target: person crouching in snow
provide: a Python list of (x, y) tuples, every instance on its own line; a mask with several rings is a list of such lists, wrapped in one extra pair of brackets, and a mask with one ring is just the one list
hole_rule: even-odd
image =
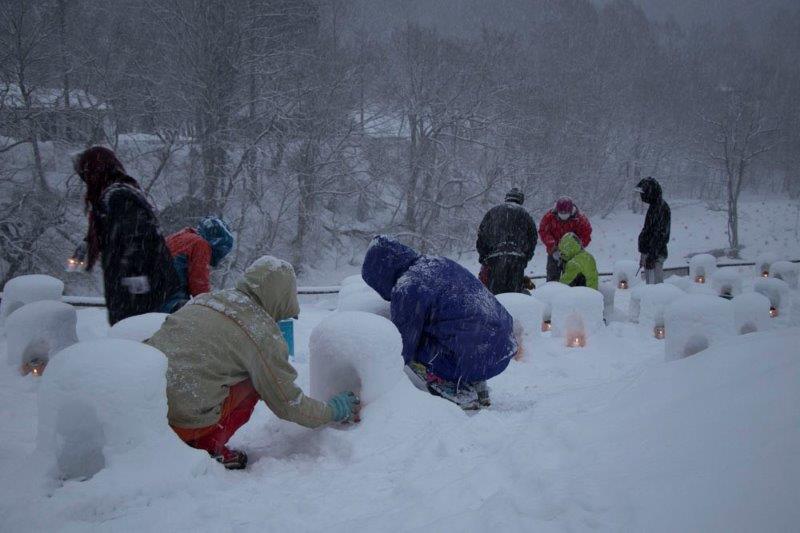
[(583, 248), (580, 241), (576, 235), (572, 233), (568, 233), (561, 238), (558, 247), (561, 257), (564, 262), (564, 270), (559, 281), (562, 283), (573, 287), (578, 286), (588, 287), (597, 290), (599, 285), (599, 278), (594, 257)]
[(244, 452), (228, 449), (227, 443), (233, 434), (248, 421), (258, 400), (263, 400), (272, 412), (281, 418), (311, 428), (319, 427), (331, 422), (356, 421), (360, 408), (359, 398), (352, 392), (341, 392), (326, 403), (307, 397), (295, 383), (297, 372), (288, 362), (288, 349), (276, 322), (298, 315), (299, 310), (294, 269), (290, 264), (266, 255), (253, 263), (245, 272), (234, 288), (200, 295), (166, 319), (162, 327), (146, 342), (164, 353), (168, 360), (167, 382), (168, 420), (175, 432), (190, 446), (207, 451), (228, 469), (241, 469), (247, 465), (247, 457)]
[(211, 291), (210, 274), (210, 268), (215, 267), (229, 254), (233, 247), (234, 237), (225, 223), (220, 218), (208, 216), (202, 219), (197, 228), (185, 228), (167, 237), (166, 243), (173, 258), (173, 263), (181, 282), (181, 290), (173, 296), (165, 307), (165, 312), (172, 313), (184, 305), (190, 298)]
[(464, 409), (477, 409), (490, 404), (486, 381), (504, 371), (517, 351), (511, 316), (481, 282), (466, 269), (452, 260), (441, 257), (422, 255), (388, 236), (376, 236), (366, 254), (362, 268), (362, 279), (390, 303), (390, 317), (402, 336), (404, 361), (413, 376), (423, 381), (428, 391), (460, 405)]

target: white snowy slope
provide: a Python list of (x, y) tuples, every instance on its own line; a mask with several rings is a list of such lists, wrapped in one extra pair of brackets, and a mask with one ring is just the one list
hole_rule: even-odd
[[(0, 371), (0, 522), (2, 531), (446, 531), (791, 531), (800, 521), (800, 350), (800, 329), (773, 330), (734, 337), (685, 360), (664, 362), (664, 344), (631, 323), (613, 322), (584, 348), (566, 348), (562, 340), (546, 335), (526, 338), (525, 358), (491, 381), (493, 408), (472, 415), (414, 388), (405, 378), (365, 408), (361, 425), (312, 431), (276, 419), (262, 404), (230, 444), (247, 450), (252, 464), (245, 472), (228, 472), (209, 460), (202, 470), (193, 465), (194, 451), (157, 450), (139, 447), (122, 456), (110, 453), (111, 465), (87, 481), (70, 481), (48, 492), (35, 477), (37, 469), (23, 467), (36, 462), (37, 391), (45, 381)], [(331, 313), (324, 306), (305, 305), (295, 328), (301, 386), (308, 390), (308, 341), (312, 328)], [(79, 316), (79, 334), (98, 337), (105, 327), (101, 313)], [(135, 410), (137, 399), (127, 389), (125, 396)], [(99, 387), (103, 396), (113, 387)]]

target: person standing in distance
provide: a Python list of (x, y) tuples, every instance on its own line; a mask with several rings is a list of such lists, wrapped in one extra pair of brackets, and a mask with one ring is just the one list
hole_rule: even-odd
[(663, 266), (668, 254), (667, 246), (670, 238), (671, 224), (671, 211), (669, 205), (664, 200), (661, 186), (658, 181), (651, 177), (646, 177), (637, 184), (635, 189), (640, 195), (643, 202), (649, 204), (643, 228), (638, 236), (638, 250), (641, 255), (640, 266), (643, 270), (643, 278), (647, 284), (655, 284), (662, 283), (664, 279)]

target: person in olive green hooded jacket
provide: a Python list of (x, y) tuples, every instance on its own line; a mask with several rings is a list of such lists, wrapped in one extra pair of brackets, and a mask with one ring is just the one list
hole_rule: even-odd
[(598, 273), (594, 257), (583, 248), (576, 235), (572, 233), (567, 233), (561, 239), (558, 246), (561, 257), (564, 264), (564, 270), (560, 280), (561, 283), (572, 286), (584, 286), (597, 290), (599, 281), (598, 277)]
[(360, 405), (357, 395), (352, 392), (343, 392), (326, 403), (307, 397), (295, 383), (297, 372), (288, 362), (288, 348), (276, 322), (299, 314), (295, 274), (291, 264), (266, 255), (250, 266), (234, 288), (201, 295), (166, 319), (162, 327), (146, 342), (164, 353), (168, 359), (167, 382), (168, 420), (175, 432), (190, 446), (205, 450), (229, 469), (245, 468), (247, 461), (246, 453), (228, 449), (226, 444), (235, 431), (248, 421), (258, 400), (263, 400), (278, 417), (313, 429), (331, 422), (357, 421)]

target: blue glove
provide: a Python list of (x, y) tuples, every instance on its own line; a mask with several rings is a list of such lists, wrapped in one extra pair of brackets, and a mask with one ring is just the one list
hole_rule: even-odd
[(339, 394), (333, 397), (327, 402), (333, 413), (333, 420), (337, 422), (348, 422), (352, 420), (358, 421), (358, 415), (360, 411), (360, 399), (355, 393), (348, 391)]

